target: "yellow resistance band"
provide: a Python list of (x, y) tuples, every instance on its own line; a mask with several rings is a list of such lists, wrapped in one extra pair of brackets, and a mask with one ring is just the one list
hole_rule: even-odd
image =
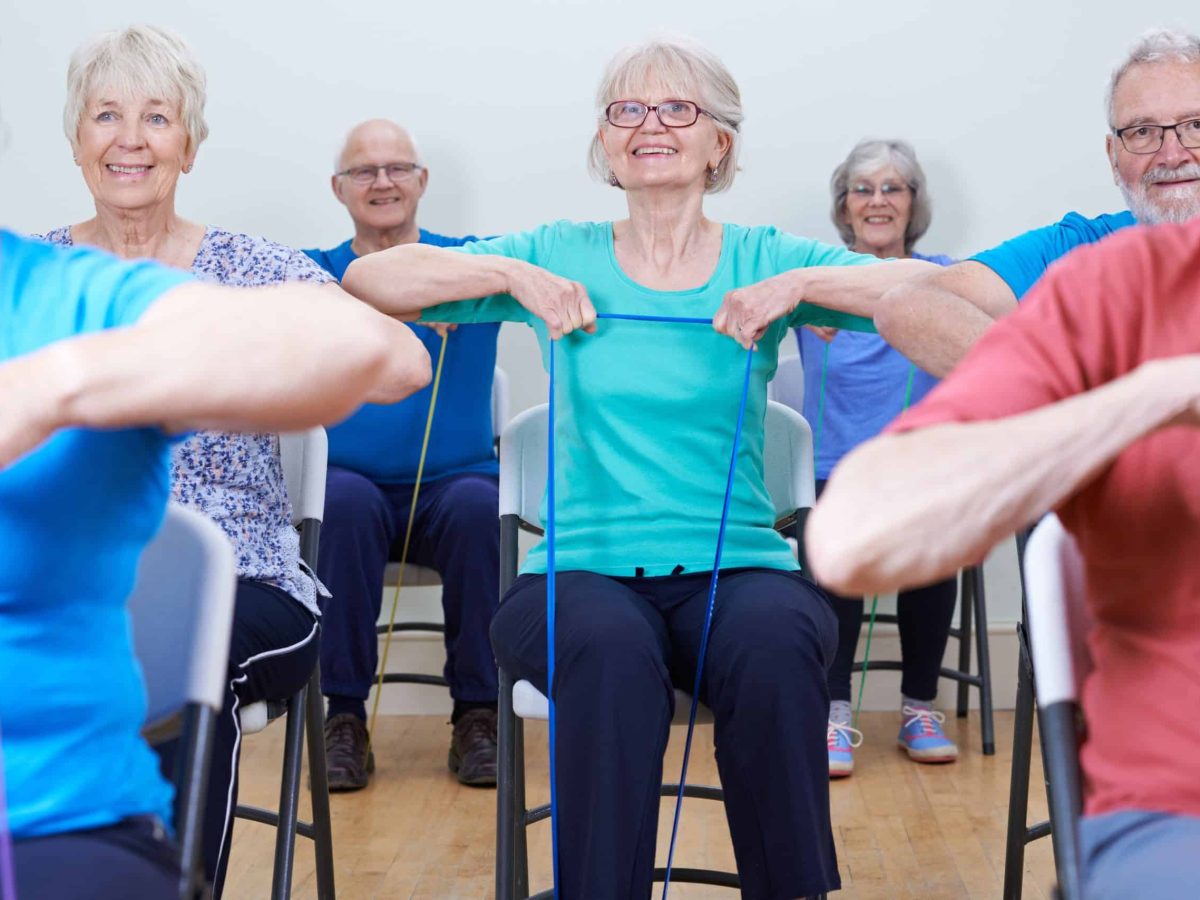
[(441, 346), (433, 379), (429, 408), (417, 470), (408, 520), (400, 561), (400, 569), (393, 597), (385, 645), (377, 676), (376, 689), (369, 726), (366, 754), (370, 753), (391, 642), (401, 588), (403, 583), (418, 499), (440, 384), (447, 344), (447, 335), (443, 334)]

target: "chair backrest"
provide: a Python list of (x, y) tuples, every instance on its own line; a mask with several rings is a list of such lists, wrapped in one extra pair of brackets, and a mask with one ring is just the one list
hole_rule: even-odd
[(509, 379), (506, 372), (497, 366), (494, 370), (491, 399), (493, 431), (494, 437), (498, 440), (509, 420), (510, 400), (510, 394)]
[(805, 391), (805, 380), (802, 360), (798, 357), (791, 357), (779, 361), (774, 378), (768, 384), (768, 399), (782, 404), (802, 414), (804, 405)]
[(127, 604), (132, 623), (134, 649), (142, 668), (148, 695), (147, 723), (162, 721), (188, 703), (199, 703), (219, 713), (224, 699), (236, 584), (236, 569), (233, 548), (217, 524), (191, 509), (171, 503), (160, 531), (141, 556), (135, 587)]
[(1078, 684), (1091, 668), (1086, 642), (1090, 621), (1086, 605), (1086, 580), (1083, 560), (1073, 539), (1066, 531), (1057, 516), (1048, 515), (1034, 530), (1026, 545), (1024, 565), (1029, 639), (1039, 705), (1047, 707), (1058, 702), (1078, 700)]
[[(514, 514), (530, 525), (541, 528), (540, 509), (546, 481), (548, 407), (543, 404), (527, 410), (515, 417), (504, 430), (501, 437), (500, 459), (499, 510), (501, 516)], [(784, 519), (799, 509), (813, 506), (815, 489), (811, 430), (802, 415), (778, 403), (769, 400), (765, 419), (764, 466), (766, 485), (774, 505), (777, 519)]]
[(328, 440), (325, 430), (318, 426), (304, 431), (279, 434), (281, 461), (292, 511), (292, 523), (297, 526), (309, 519), (319, 522), (323, 520), (323, 516), (328, 458)]

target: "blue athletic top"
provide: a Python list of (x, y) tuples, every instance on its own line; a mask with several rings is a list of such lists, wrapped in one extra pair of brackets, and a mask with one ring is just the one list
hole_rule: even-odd
[[(594, 334), (575, 332), (556, 343), (556, 428), (558, 476), (556, 483), (556, 562), (561, 571), (580, 569), (613, 576), (653, 576), (711, 571), (748, 351), (707, 324), (600, 320)], [(708, 282), (687, 291), (655, 291), (635, 282), (623, 272), (615, 256), (611, 222), (563, 222), (464, 246), (460, 252), (517, 258), (583, 284), (598, 312), (711, 319), (729, 291), (799, 267), (877, 264), (879, 259), (767, 228), (724, 224), (720, 257)], [(775, 372), (779, 345), (790, 327), (810, 322), (841, 328), (873, 330), (872, 321), (801, 302), (791, 316), (770, 324), (755, 353), (722, 561), (723, 568), (753, 566), (795, 571), (796, 557), (773, 527), (774, 511), (762, 476), (767, 383)], [(513, 321), (529, 323), (537, 335), (545, 363), (549, 352), (548, 331), (508, 294), (441, 304), (423, 311), (425, 321)], [(545, 542), (529, 552), (522, 571), (545, 572)]]
[(1070, 212), (1059, 222), (1029, 231), (973, 256), (969, 259), (985, 264), (1004, 280), (1012, 290), (1017, 299), (1021, 299), (1052, 263), (1078, 246), (1093, 243), (1121, 229), (1137, 224), (1132, 212), (1124, 211), (1116, 214), (1103, 214), (1094, 218), (1087, 218), (1075, 212)]
[[(154, 814), (169, 823), (173, 790), (159, 773), (158, 759), (139, 735), (146, 710), (145, 690), (133, 651), (125, 601), (133, 586), (139, 555), (161, 524), (169, 494), (170, 442), (158, 429), (142, 428), (105, 431), (67, 429), (0, 472), (0, 725), (9, 821), (13, 836), (23, 838), (107, 826), (132, 815)], [(0, 230), (0, 363), (27, 354), (63, 338), (133, 323), (157, 297), (191, 276), (147, 262), (129, 263), (90, 248), (62, 249)]]
[[(828, 344), (806, 328), (795, 329), (801, 359), (805, 384), (803, 413), (814, 432), (816, 478), (825, 480), (841, 459), (859, 444), (877, 435), (902, 411), (911, 373), (911, 406), (922, 398), (938, 383), (937, 379), (915, 366), (877, 334), (841, 331)], [(929, 256), (913, 253), (912, 257), (945, 266), (954, 263), (948, 256)]]
[[(499, 323), (461, 325), (448, 335), (445, 360), (423, 476), (425, 482), (463, 473), (499, 474), (495, 453), (491, 400)], [(412, 484), (415, 480), (432, 391), (432, 384), (400, 402), (389, 405), (366, 404), (346, 420), (329, 429), (329, 463), (358, 472), (378, 483)], [(330, 250), (306, 250), (307, 255), (341, 281), (348, 264), (357, 258), (349, 240)], [(443, 339), (430, 327), (413, 323), (412, 328), (425, 345), (435, 365)], [(421, 229), (419, 242), (442, 247), (459, 246), (478, 239), (473, 236), (458, 238), (441, 236)]]

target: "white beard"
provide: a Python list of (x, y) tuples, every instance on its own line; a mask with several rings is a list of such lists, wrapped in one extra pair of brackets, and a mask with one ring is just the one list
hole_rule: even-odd
[(1148, 171), (1133, 189), (1122, 181), (1119, 185), (1122, 194), (1130, 210), (1140, 224), (1183, 223), (1200, 214), (1200, 186), (1194, 185), (1171, 190), (1156, 203), (1149, 196), (1149, 183), (1170, 175), (1184, 175), (1194, 178), (1200, 178), (1200, 164), (1190, 163), (1173, 170), (1167, 170), (1160, 167)]

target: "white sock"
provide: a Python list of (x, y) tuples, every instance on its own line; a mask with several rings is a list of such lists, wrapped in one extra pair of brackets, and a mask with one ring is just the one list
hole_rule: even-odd
[(835, 700), (831, 702), (829, 720), (836, 724), (850, 726), (852, 714), (850, 701)]
[(904, 707), (911, 707), (915, 709), (925, 709), (929, 710), (933, 709), (931, 700), (919, 700), (906, 696), (902, 694), (902, 711)]

